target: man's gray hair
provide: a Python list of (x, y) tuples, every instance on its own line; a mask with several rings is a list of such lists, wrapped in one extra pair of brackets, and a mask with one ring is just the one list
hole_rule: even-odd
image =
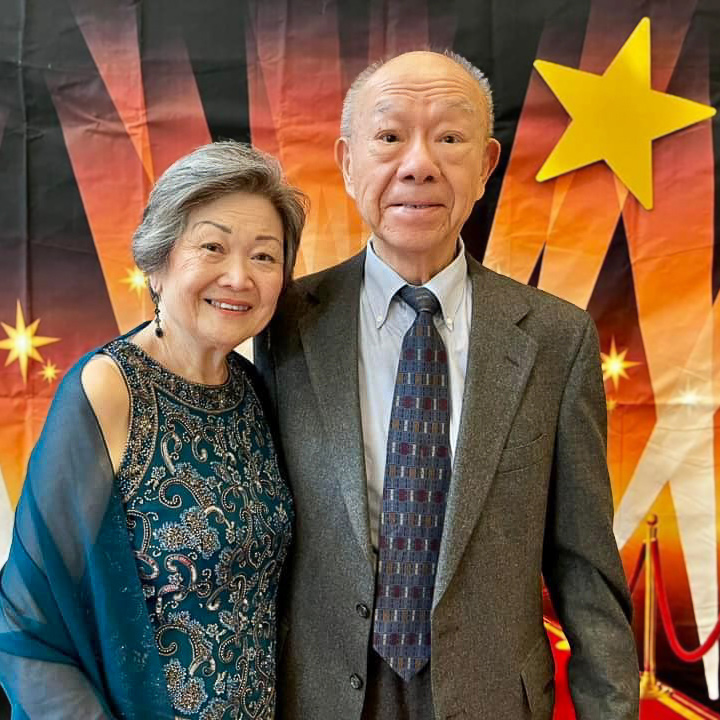
[(151, 192), (142, 220), (132, 239), (132, 251), (137, 267), (147, 275), (165, 268), (173, 247), (186, 228), (189, 214), (193, 209), (234, 192), (245, 192), (266, 197), (276, 209), (282, 221), (284, 253), (284, 286), (291, 279), (307, 211), (307, 198), (300, 190), (288, 184), (276, 158), (244, 143), (233, 141), (219, 141), (199, 147), (170, 166), (157, 181)]
[[(346, 93), (342, 107), (341, 124), (341, 136), (348, 139), (351, 134), (355, 100), (367, 81), (385, 64), (400, 55), (394, 55), (374, 62), (357, 76)], [(453, 51), (447, 49), (441, 52), (430, 50), (426, 51), (442, 55), (452, 60), (466, 71), (478, 84), (485, 101), (488, 119), (487, 136), (492, 137), (494, 129), (494, 107), (491, 88), (485, 74), (464, 57)]]

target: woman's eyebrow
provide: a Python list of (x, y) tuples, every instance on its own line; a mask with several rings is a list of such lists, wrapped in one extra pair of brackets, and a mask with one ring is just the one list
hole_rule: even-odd
[(265, 234), (261, 234), (255, 237), (255, 241), (258, 242), (271, 241), (280, 246), (284, 243), (278, 238), (274, 235)]
[(233, 230), (229, 227), (211, 220), (200, 220), (194, 224), (193, 229), (203, 224), (208, 224), (213, 226), (217, 228), (223, 232), (227, 234), (231, 234)]

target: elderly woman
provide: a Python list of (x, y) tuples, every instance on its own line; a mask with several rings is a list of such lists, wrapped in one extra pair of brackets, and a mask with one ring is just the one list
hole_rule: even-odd
[(282, 476), (253, 366), (231, 350), (266, 326), (292, 271), (305, 216), (303, 195), (285, 183), (275, 160), (241, 143), (225, 142), (203, 146), (170, 167), (156, 184), (132, 244), (136, 263), (147, 274), (156, 319), (84, 357), (63, 379), (32, 457), (17, 514), (12, 550), (0, 582), (0, 676), (18, 718), (137, 718), (266, 719), (274, 717), (278, 581), (291, 537), (292, 499)]

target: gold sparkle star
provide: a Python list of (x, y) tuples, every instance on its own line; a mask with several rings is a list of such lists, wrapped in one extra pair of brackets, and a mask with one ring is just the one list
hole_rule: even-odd
[(49, 384), (56, 380), (58, 376), (58, 368), (52, 361), (48, 360), (39, 372), (38, 374)]
[(147, 280), (145, 275), (136, 265), (132, 268), (127, 268), (126, 273), (127, 273), (125, 278), (121, 279), (121, 282), (128, 285), (128, 290), (135, 292), (138, 297), (140, 297), (142, 293), (147, 287)]
[(606, 401), (606, 405), (608, 413), (612, 413), (618, 406), (618, 402), (616, 398), (608, 398)]
[(626, 371), (630, 368), (642, 364), (638, 362), (625, 360), (628, 348), (618, 353), (616, 346), (614, 336), (611, 341), (611, 347), (609, 355), (601, 352), (603, 378), (604, 382), (611, 378), (615, 390), (617, 390), (620, 378), (630, 379)]
[(24, 382), (27, 383), (27, 371), (29, 358), (43, 363), (43, 358), (36, 348), (56, 342), (59, 338), (37, 336), (36, 333), (40, 320), (36, 320), (27, 327), (25, 321), (19, 299), (16, 310), (16, 324), (14, 328), (4, 323), (0, 323), (8, 337), (0, 342), (0, 349), (10, 350), (6, 359), (5, 366), (7, 366), (17, 359)]
[(716, 111), (712, 107), (651, 89), (651, 42), (649, 18), (643, 18), (603, 74), (599, 75), (540, 60), (535, 61), (534, 66), (573, 120), (535, 178), (541, 182), (594, 163), (603, 160), (647, 211), (653, 208), (652, 157), (652, 141), (676, 131), (712, 117)]

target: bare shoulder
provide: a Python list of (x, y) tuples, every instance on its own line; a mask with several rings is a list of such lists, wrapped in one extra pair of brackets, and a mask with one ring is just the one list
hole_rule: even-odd
[(97, 418), (111, 458), (114, 470), (118, 470), (127, 440), (130, 417), (130, 401), (127, 387), (123, 376), (119, 368), (112, 358), (103, 354), (97, 354), (87, 362), (82, 372), (81, 381), (89, 402)]

